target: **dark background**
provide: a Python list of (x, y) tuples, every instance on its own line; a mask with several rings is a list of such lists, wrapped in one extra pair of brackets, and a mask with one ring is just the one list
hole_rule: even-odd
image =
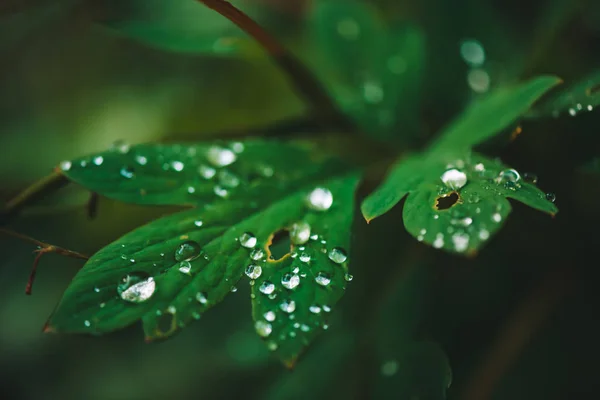
[[(367, 398), (409, 399), (410, 388), (421, 387), (422, 399), (439, 397), (443, 367), (411, 352), (425, 341), (437, 343), (448, 357), (454, 379), (447, 393), (449, 399), (594, 399), (600, 389), (598, 299), (600, 176), (581, 167), (599, 154), (600, 109), (578, 115), (525, 121), (520, 138), (504, 146), (487, 147), (485, 151), (523, 172), (536, 172), (540, 188), (555, 193), (560, 211), (554, 219), (516, 203), (504, 228), (476, 258), (468, 259), (441, 253), (413, 240), (403, 229), (400, 206), (367, 226), (357, 212), (353, 240), (351, 271), (354, 275), (328, 332), (320, 337), (291, 373), (274, 360), (252, 329), (248, 289), (242, 288), (192, 326), (164, 344), (145, 345), (139, 325), (102, 337), (46, 335), (40, 330), (82, 261), (52, 255), (43, 257), (32, 297), (23, 294), (35, 247), (10, 237), (0, 239), (0, 389), (6, 399), (206, 399), (238, 397), (264, 399)], [(113, 142), (193, 141), (225, 136), (302, 115), (306, 109), (275, 66), (260, 52), (247, 58), (180, 53), (161, 50), (113, 33), (106, 28), (107, 21), (137, 18), (135, 1), (4, 1), (0, 6), (0, 197), (6, 200), (51, 171), (59, 161), (107, 148)], [(548, 72), (560, 76), (568, 85), (600, 66), (600, 2), (568, 0), (428, 0), (422, 1), (372, 0), (389, 23), (414, 23), (425, 32), (427, 51), (420, 110), (421, 138), (429, 138), (475, 96), (466, 79), (469, 68), (458, 53), (461, 40), (476, 39), (483, 45), (492, 88)], [(85, 212), (86, 193), (71, 187), (24, 212), (9, 228), (57, 245), (90, 254), (142, 223), (171, 210), (128, 206), (101, 198), (97, 219), (89, 220)], [(311, 63), (315, 46), (307, 34), (309, 2), (300, 0), (236, 1), (300, 56)], [(179, 0), (166, 7), (149, 0), (175, 27), (190, 26), (195, 35), (221, 35), (233, 29), (228, 21), (189, 0)], [(360, 159), (374, 160), (381, 156), (357, 144), (370, 139), (350, 136), (339, 143)], [(361, 198), (374, 188), (383, 170), (374, 169), (359, 192)], [(185, 3), (192, 12), (166, 14), (165, 7), (176, 9)], [(301, 132), (305, 137), (328, 135), (322, 132)], [(388, 377), (390, 364), (398, 371)]]

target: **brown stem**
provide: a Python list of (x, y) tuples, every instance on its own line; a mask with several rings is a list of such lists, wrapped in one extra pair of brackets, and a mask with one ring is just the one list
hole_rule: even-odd
[(325, 124), (329, 128), (340, 129), (348, 131), (353, 131), (352, 123), (342, 114), (326, 92), (323, 86), (305, 66), (257, 23), (247, 15), (227, 1), (223, 0), (197, 0), (228, 19), (256, 40), (269, 54), (272, 58), (287, 74), (289, 79), (296, 90), (310, 105), (315, 113)]
[(26, 286), (25, 293), (29, 295), (31, 294), (33, 284), (37, 270), (38, 265), (42, 255), (49, 253), (54, 253), (65, 256), (74, 258), (88, 260), (89, 256), (57, 246), (49, 244), (11, 230), (0, 228), (0, 233), (12, 236), (19, 239), (33, 244), (39, 247), (35, 252), (37, 252), (28, 281)]
[(4, 225), (17, 215), (23, 208), (45, 196), (50, 193), (67, 185), (69, 181), (62, 173), (55, 171), (50, 175), (38, 181), (23, 191), (5, 205), (4, 209), (0, 211), (0, 226)]

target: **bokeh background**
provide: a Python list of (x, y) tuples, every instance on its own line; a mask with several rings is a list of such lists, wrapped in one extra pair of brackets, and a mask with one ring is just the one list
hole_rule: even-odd
[[(32, 297), (23, 294), (35, 247), (10, 237), (0, 237), (0, 388), (3, 398), (26, 399), (308, 399), (442, 399), (506, 399), (594, 399), (600, 389), (598, 291), (600, 169), (584, 166), (600, 154), (600, 109), (576, 115), (524, 122), (518, 140), (486, 147), (485, 151), (522, 171), (537, 173), (540, 187), (556, 194), (559, 213), (554, 219), (517, 204), (505, 227), (476, 258), (467, 259), (435, 251), (409, 237), (401, 223), (401, 205), (367, 226), (357, 212), (353, 240), (351, 270), (355, 276), (326, 333), (311, 347), (292, 372), (285, 369), (270, 354), (252, 329), (248, 289), (242, 288), (170, 341), (146, 345), (139, 325), (102, 337), (43, 335), (42, 326), (82, 262), (54, 255), (43, 257)], [(269, 127), (281, 121), (293, 121), (281, 135), (323, 139), (331, 133), (314, 130), (293, 131), (294, 121), (305, 117), (307, 108), (265, 53), (226, 20), (193, 0), (3, 0), (0, 4), (0, 196), (5, 201), (50, 172), (59, 161), (105, 149), (118, 139), (131, 143), (204, 140), (245, 135), (280, 134)], [(396, 113), (400, 116), (390, 141), (423, 144), (474, 98), (489, 90), (543, 73), (557, 74), (568, 84), (600, 68), (600, 3), (594, 0), (422, 0), (369, 0), (389, 26), (409, 26), (421, 32), (425, 44), (418, 91), (408, 90)], [(24, 211), (9, 227), (41, 240), (89, 254), (142, 223), (174, 210), (138, 207), (100, 199), (97, 219), (89, 219), (84, 208), (89, 194), (70, 187)], [(328, 0), (234, 0), (326, 79), (336, 79), (335, 70), (319, 69), (328, 54), (312, 35), (315, 4)], [(378, 162), (406, 149), (382, 144), (378, 138), (332, 132), (343, 152), (362, 162), (374, 163), (358, 197), (374, 188), (385, 169)], [(475, 74), (460, 49), (465, 41), (478, 42), (486, 58)], [(409, 132), (419, 139), (402, 140)]]

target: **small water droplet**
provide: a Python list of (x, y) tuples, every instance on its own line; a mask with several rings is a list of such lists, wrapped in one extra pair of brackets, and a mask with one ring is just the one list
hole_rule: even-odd
[(260, 260), (264, 257), (264, 253), (262, 249), (254, 249), (250, 254), (250, 258), (255, 261), (259, 261)]
[(179, 264), (179, 271), (184, 274), (188, 274), (189, 276), (192, 267), (190, 262), (188, 261), (181, 261)]
[(466, 174), (461, 171), (453, 168), (448, 170), (444, 172), (440, 178), (445, 185), (449, 188), (453, 190), (457, 190), (463, 187), (467, 182), (467, 178)]
[(110, 150), (120, 152), (118, 153), (124, 154), (128, 153), (131, 147), (129, 144), (122, 140), (116, 140), (118, 141), (114, 141), (110, 148)]
[(263, 315), (266, 321), (272, 322), (276, 319), (276, 315), (275, 312), (271, 311), (268, 311)]
[(349, 282), (353, 280), (353, 275), (352, 275), (348, 273), (346, 273), (345, 276), (344, 275), (346, 281)]
[(178, 172), (184, 171), (183, 170), (185, 166), (183, 162), (179, 161), (172, 161), (171, 164), (171, 168)]
[(556, 195), (553, 193), (546, 193), (545, 197), (546, 199), (547, 200), (553, 203), (556, 201)]
[(328, 274), (327, 274), (323, 272), (320, 272), (316, 275), (315, 280), (319, 285), (326, 286), (330, 285), (331, 279)]
[(211, 179), (216, 175), (216, 171), (214, 168), (204, 165), (200, 165), (197, 170), (200, 176), (205, 179)]
[(300, 326), (300, 330), (303, 332), (308, 332), (310, 331), (310, 327), (309, 326), (305, 324), (301, 324)]
[(293, 313), (295, 310), (296, 309), (296, 305), (295, 301), (291, 300), (284, 300), (280, 305), (281, 310), (287, 313)]
[(337, 30), (338, 34), (347, 40), (356, 40), (360, 34), (360, 27), (354, 19), (350, 18), (345, 18), (337, 22)]
[(501, 214), (497, 213), (494, 213), (492, 216), (492, 220), (497, 223), (500, 223), (502, 219), (502, 218)]
[(90, 327), (91, 326), (91, 322), (88, 320), (86, 320), (85, 319), (84, 324), (86, 327)]
[(224, 198), (228, 197), (229, 193), (229, 191), (223, 187), (219, 185), (217, 185), (213, 188), (214, 194), (221, 198)]
[(272, 341), (269, 341), (267, 344), (267, 346), (268, 350), (272, 351), (276, 351), (278, 347), (277, 343)]
[(142, 166), (147, 164), (148, 160), (147, 157), (140, 155), (136, 155), (134, 158), (136, 162), (137, 163)]
[(234, 293), (238, 291), (238, 288), (236, 286), (232, 286), (230, 290), (231, 293)]
[(235, 153), (239, 153), (238, 154), (243, 152), (245, 147), (243, 143), (239, 142), (235, 142), (231, 143), (231, 148)]
[(195, 220), (197, 221), (194, 221), (194, 225), (197, 227), (201, 227), (203, 225), (203, 221), (199, 220)]
[(398, 370), (398, 362), (395, 360), (390, 360), (382, 364), (381, 369), (381, 373), (383, 376), (390, 377), (396, 374)]
[(134, 177), (135, 173), (135, 172), (134, 168), (127, 166), (120, 169), (120, 175), (124, 177), (125, 178), (130, 179)]
[(444, 245), (444, 241), (443, 234), (439, 233), (437, 235), (436, 233), (436, 238), (433, 243), (433, 247), (438, 249), (443, 247)]
[(311, 229), (310, 225), (306, 222), (300, 221), (293, 224), (291, 228), (289, 233), (291, 242), (298, 245), (306, 243), (310, 239)]
[(198, 320), (201, 319), (201, 314), (195, 311), (193, 312), (192, 313), (192, 317), (194, 320)]
[(480, 42), (472, 39), (468, 39), (463, 41), (460, 45), (460, 53), (465, 62), (471, 66), (476, 67), (482, 66), (485, 61), (485, 52), (483, 47)]
[(213, 165), (217, 167), (224, 167), (229, 165), (235, 162), (237, 158), (236, 153), (229, 149), (217, 146), (211, 146), (207, 153), (207, 160)]
[(336, 248), (331, 249), (328, 254), (328, 258), (332, 261), (337, 264), (340, 264), (344, 263), (347, 259), (347, 254), (345, 250), (339, 247), (334, 247)]
[(123, 277), (117, 287), (117, 292), (123, 300), (135, 303), (140, 303), (146, 301), (152, 296), (156, 289), (156, 284), (153, 278), (144, 272), (134, 272)]
[(484, 229), (480, 230), (478, 235), (481, 240), (487, 240), (490, 236), (490, 235), (489, 231), (488, 231)]
[(207, 304), (207, 294), (204, 292), (199, 292), (197, 293), (196, 294), (196, 300), (201, 304)]
[(264, 294), (269, 295), (274, 294), (275, 286), (272, 282), (268, 281), (265, 281), (260, 285), (259, 290), (260, 292)]
[(72, 167), (72, 162), (70, 161), (62, 161), (60, 164), (60, 169), (64, 171), (69, 171)]
[(239, 238), (240, 243), (242, 247), (249, 248), (253, 248), (256, 246), (257, 242), (257, 238), (253, 234), (249, 232), (244, 232)]
[(333, 197), (331, 191), (325, 188), (317, 187), (307, 196), (307, 206), (312, 209), (316, 211), (325, 211), (329, 209), (332, 205), (333, 201)]
[(282, 276), (281, 281), (282, 285), (286, 288), (291, 290), (298, 286), (300, 282), (300, 277), (296, 274), (291, 274), (287, 273)]
[(93, 163), (97, 166), (99, 166), (103, 164), (104, 160), (105, 159), (101, 156), (97, 156), (93, 158)]
[(311, 256), (307, 253), (304, 252), (300, 254), (299, 259), (301, 262), (306, 263), (310, 262), (311, 258)]
[(245, 274), (251, 279), (257, 279), (262, 273), (262, 269), (260, 266), (254, 265), (253, 264), (246, 267)]
[(201, 247), (197, 242), (191, 241), (182, 242), (175, 252), (174, 256), (176, 261), (191, 261), (199, 257), (201, 252)]
[(538, 180), (538, 176), (536, 174), (530, 173), (524, 173), (523, 176), (524, 181), (525, 181), (532, 184), (537, 184)]
[(230, 172), (226, 170), (221, 170), (220, 172), (219, 170), (218, 178), (220, 185), (226, 188), (235, 188), (240, 185), (240, 180), (237, 176)]
[(366, 81), (363, 85), (363, 97), (366, 103), (373, 104), (377, 104), (383, 101), (384, 97), (384, 92), (382, 87), (379, 83), (371, 81)]
[(271, 334), (272, 330), (272, 325), (269, 323), (265, 321), (260, 320), (255, 322), (255, 329), (258, 334), (262, 337), (267, 337)]
[(459, 252), (463, 252), (467, 250), (469, 243), (469, 237), (467, 234), (463, 233), (457, 233), (452, 236), (452, 240), (456, 251)]

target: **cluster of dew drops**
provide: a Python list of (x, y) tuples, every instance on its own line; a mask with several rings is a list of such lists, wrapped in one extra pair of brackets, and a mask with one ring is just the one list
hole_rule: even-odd
[[(526, 173), (522, 176), (514, 169), (502, 169), (497, 175), (494, 169), (487, 169), (483, 163), (479, 162), (472, 166), (470, 173), (477, 174), (480, 178), (487, 179), (487, 183), (483, 185), (483, 190), (495, 190), (501, 195), (500, 188), (516, 191), (521, 189), (523, 182), (536, 184), (538, 179), (535, 174)], [(458, 252), (464, 252), (468, 250), (472, 234), (476, 234), (479, 240), (484, 241), (490, 238), (490, 232), (485, 227), (485, 221), (479, 221), (478, 230), (474, 232), (474, 221), (475, 215), (464, 215), (456, 208), (452, 214), (455, 218), (450, 221), (452, 225), (447, 228), (447, 233), (451, 235), (451, 239), (454, 250)], [(448, 164), (447, 168), (440, 178), (444, 186), (440, 187), (439, 195), (445, 195), (448, 189), (456, 192), (463, 188), (468, 182), (468, 177), (465, 171), (465, 162), (460, 160), (452, 164)], [(444, 232), (437, 232), (432, 244), (436, 248), (442, 248), (445, 244)], [(491, 216), (489, 223), (502, 223), (501, 205), (497, 205), (496, 210)], [(471, 204), (479, 203), (481, 197), (475, 192), (470, 192), (463, 200)], [(427, 230), (422, 228), (416, 238), (420, 241), (424, 240)], [(551, 193), (547, 193), (545, 199), (554, 203), (556, 196)], [(475, 214), (481, 213), (481, 207), (475, 207)], [(439, 215), (435, 213), (432, 218), (439, 219)]]

